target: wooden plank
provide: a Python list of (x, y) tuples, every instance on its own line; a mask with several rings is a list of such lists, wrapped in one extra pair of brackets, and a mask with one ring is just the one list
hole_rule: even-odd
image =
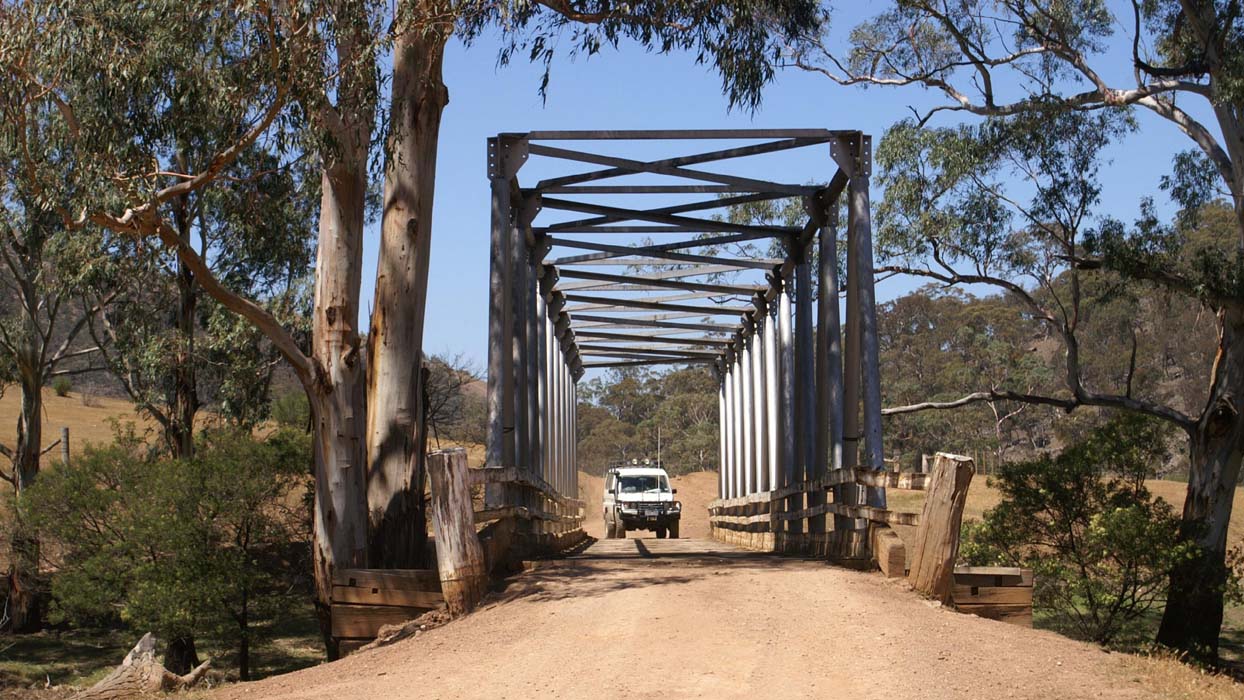
[(1006, 605), (982, 604), (980, 605), (962, 605), (956, 606), (961, 612), (1026, 627), (1032, 627), (1032, 609), (1030, 605)]
[(935, 458), (934, 469), (913, 544), (913, 554), (909, 579), (914, 589), (923, 594), (945, 602), (950, 602), (954, 566), (958, 551), (962, 516), (968, 489), (975, 469), (971, 458), (939, 452)]
[(978, 567), (956, 566), (953, 575), (954, 584), (968, 586), (1033, 586), (1034, 577), (1032, 569), (1013, 567)]
[(727, 515), (714, 515), (709, 517), (710, 523), (741, 525), (749, 525), (770, 522), (770, 515), (766, 513), (764, 514), (735, 516)]
[(424, 608), (431, 609), (444, 604), (444, 598), (440, 592), (438, 579), (435, 591), (388, 589), (372, 587), (334, 586), (332, 590), (332, 603), (340, 603)]
[(438, 571), (427, 569), (338, 569), (334, 571), (333, 585), (367, 588), (377, 588), (389, 590), (431, 591), (440, 591), (440, 583)]
[(333, 603), (331, 607), (331, 618), (332, 636), (354, 638), (375, 638), (381, 627), (393, 624), (401, 624), (427, 612), (425, 608), (342, 604)]
[(854, 518), (862, 518), (874, 522), (892, 525), (918, 526), (921, 521), (921, 516), (914, 513), (900, 512), (866, 506), (858, 506), (830, 503), (825, 506), (827, 512)]
[(976, 604), (1009, 604), (1026, 605), (1031, 607), (1033, 598), (1033, 588), (1017, 586), (972, 586), (954, 585), (952, 589), (952, 599), (956, 606)]
[(872, 552), (879, 568), (887, 578), (900, 578), (906, 575), (906, 554), (905, 545), (895, 532), (888, 525), (878, 525), (873, 528)]

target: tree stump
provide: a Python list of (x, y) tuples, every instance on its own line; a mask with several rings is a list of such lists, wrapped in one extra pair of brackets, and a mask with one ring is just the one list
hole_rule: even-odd
[(168, 671), (156, 658), (157, 640), (151, 632), (143, 636), (118, 667), (107, 676), (91, 687), (73, 696), (74, 700), (118, 700), (138, 697), (154, 693), (178, 690), (190, 687), (197, 683), (210, 667), (210, 660), (205, 661), (184, 677)]
[(431, 504), (438, 568), (443, 596), (449, 613), (454, 617), (470, 612), (484, 595), (487, 585), (487, 571), (482, 547), (476, 532), (466, 452), (460, 448), (432, 452), (429, 456), (427, 466), (431, 484)]
[(953, 571), (958, 552), (962, 517), (969, 485), (975, 470), (973, 461), (969, 457), (937, 452), (913, 547), (909, 581), (917, 591), (946, 603), (951, 602)]

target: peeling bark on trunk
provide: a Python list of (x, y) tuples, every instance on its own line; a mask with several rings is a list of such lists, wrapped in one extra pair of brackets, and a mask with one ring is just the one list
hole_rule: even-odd
[(369, 329), (368, 462), (369, 550), (372, 566), (387, 568), (423, 568), (426, 545), (426, 518), (424, 498), (426, 476), (422, 446), (426, 443), (426, 425), (421, 376), (422, 346), (438, 135), (442, 113), (448, 99), (442, 80), (442, 63), (447, 34), (440, 28), (424, 28), (417, 16), (397, 38), (394, 48), (389, 159), (386, 169), (382, 228), (373, 313)]
[(1221, 327), (1218, 353), (1215, 362), (1208, 405), (1190, 436), (1190, 473), (1182, 521), (1183, 536), (1196, 542), (1201, 548), (1199, 556), (1178, 566), (1171, 574), (1171, 586), (1157, 639), (1159, 643), (1188, 651), (1209, 661), (1216, 661), (1223, 614), (1227, 532), (1232, 511), (1234, 490), (1239, 478), (1244, 447), (1244, 416), (1241, 411), (1241, 402), (1244, 398), (1244, 307), (1232, 307), (1219, 312)]
[(358, 314), (366, 174), (366, 139), (361, 139), (364, 146), (343, 162), (325, 169), (322, 179), (322, 197), (313, 326), (313, 351), (317, 374), (306, 387), (314, 426), (313, 456), (315, 473), (314, 560), (317, 607), (330, 658), (336, 658), (328, 618), (333, 569), (337, 567), (366, 567), (366, 509), (364, 439), (366, 408), (364, 401), (364, 367), (359, 345)]

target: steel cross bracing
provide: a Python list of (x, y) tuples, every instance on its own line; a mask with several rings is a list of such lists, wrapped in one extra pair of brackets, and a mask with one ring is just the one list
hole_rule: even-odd
[[(501, 134), (487, 142), (492, 196), (488, 465), (529, 466), (560, 490), (575, 488), (575, 388), (586, 369), (695, 364), (712, 366), (720, 382), (721, 498), (734, 498), (812, 480), (834, 468), (882, 467), (880, 404), (869, 207), (871, 138), (858, 131), (752, 129), (668, 131), (541, 131)], [(823, 149), (827, 176), (820, 185), (765, 179), (757, 157), (797, 149)], [(726, 221), (729, 206), (800, 197), (807, 219), (801, 227)], [(567, 173), (525, 184), (518, 173), (532, 157), (562, 166)], [(601, 150), (636, 152), (639, 141), (669, 145), (669, 156), (649, 160), (605, 154)], [(884, 491), (843, 486), (834, 497), (884, 507)], [(839, 210), (846, 194), (846, 282), (838, 279)], [(825, 531), (825, 517), (808, 520), (810, 532)], [(839, 293), (846, 294), (846, 324), (839, 319)], [(807, 493), (807, 507), (825, 502), (823, 494)], [(731, 143), (727, 148), (695, 146), (706, 140)], [(743, 175), (736, 166), (750, 159), (754, 166)], [(813, 274), (821, 291), (814, 300)]]

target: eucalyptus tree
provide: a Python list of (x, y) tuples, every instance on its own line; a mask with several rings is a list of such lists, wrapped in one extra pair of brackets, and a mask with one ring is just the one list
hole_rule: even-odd
[[(90, 277), (89, 298), (110, 300), (88, 324), (108, 367), (139, 410), (159, 424), (166, 450), (172, 457), (189, 458), (193, 454), (196, 417), (203, 406), (212, 406), (217, 414), (238, 425), (250, 427), (264, 417), (272, 375), (281, 358), (256, 329), (205, 295), (193, 271), (173, 253), (113, 237), (102, 250), (109, 263)], [(166, 208), (180, 238), (192, 245), (214, 274), (233, 290), (260, 301), (295, 334), (305, 335), (304, 281), (309, 278), (310, 248), (308, 218), (314, 220), (314, 198), (318, 193), (318, 178), (306, 176), (304, 160), (283, 162), (278, 154), (252, 146), (211, 186), (179, 197)], [(194, 134), (212, 127), (207, 106), (187, 101), (178, 108), (207, 122), (182, 118), (176, 137), (181, 146), (176, 155), (181, 171), (197, 170), (206, 164), (192, 162), (211, 155), (196, 151), (193, 145), (208, 141)]]
[[(42, 456), (51, 448), (44, 446), (44, 389), (52, 380), (98, 369), (93, 360), (99, 348), (90, 344), (84, 328), (100, 308), (83, 302), (76, 292), (77, 266), (85, 262), (75, 241), (71, 239), (57, 217), (10, 182), (0, 181), (0, 345), (0, 383), (16, 387), (21, 396), (13, 446), (0, 444), (0, 452), (10, 461), (11, 469), (0, 469), (0, 478), (9, 483), (19, 504), (38, 476)], [(9, 547), (7, 629), (20, 632), (37, 630), (42, 624), (40, 585), (38, 578), (40, 543), (18, 515), (14, 516)]]
[[(1244, 232), (1244, 18), (1235, 0), (1135, 0), (1114, 10), (1106, 2), (1063, 2), (1059, 0), (1018, 0), (951, 2), (940, 0), (900, 0), (852, 30), (848, 46), (838, 50), (821, 35), (811, 35), (794, 51), (794, 63), (845, 85), (921, 86), (946, 99), (919, 116), (921, 124), (939, 113), (1000, 117), (1048, 111), (1137, 109), (1147, 111), (1190, 140), (1190, 149), (1179, 156), (1167, 185), (1189, 213), (1212, 198), (1225, 197), (1234, 216), (1234, 239), (1205, 257), (1219, 263), (1212, 266), (1180, 265), (1173, 254), (1186, 227), (1166, 231), (1171, 235), (1115, 235), (1090, 259), (1082, 259), (1090, 251), (1068, 251), (1075, 266), (1113, 268), (1131, 280), (1141, 279), (1200, 301), (1217, 316), (1219, 345), (1204, 406), (1184, 412), (1159, 411), (1188, 434), (1191, 469), (1182, 533), (1200, 544), (1204, 556), (1184, 563), (1173, 572), (1170, 595), (1158, 636), (1159, 642), (1211, 656), (1216, 655), (1222, 613), (1225, 540), (1233, 486), (1239, 476), (1244, 423), (1238, 400), (1244, 380), (1244, 353), (1237, 338), (1244, 330), (1244, 304), (1236, 290)], [(1086, 402), (1076, 394), (1075, 405)]]
[[(341, 72), (326, 62), (333, 29), (349, 32), (357, 26), (346, 11), (330, 12), (317, 3), (277, 8), (264, 3), (232, 2), (190, 6), (172, 1), (137, 5), (79, 0), (11, 5), (0, 16), (0, 104), (5, 126), (5, 178), (80, 235), (94, 227), (139, 249), (156, 244), (172, 252), (203, 291), (259, 329), (291, 365), (307, 391), (318, 422), (316, 449), (316, 576), (321, 601), (326, 601), (334, 563), (362, 564), (366, 515), (361, 473), (363, 461), (351, 410), (362, 398), (356, 331), (339, 328), (357, 316), (359, 264), (323, 264), (317, 301), (324, 309), (310, 356), (301, 349), (298, 336), (263, 305), (229, 286), (233, 281), (216, 273), (176, 223), (180, 204), (219, 183), (246, 184), (235, 177), (252, 147), (281, 154), (293, 135), (303, 135), (321, 124), (293, 106), (296, 98), (321, 107), (327, 94), (353, 99), (344, 82), (356, 65), (374, 63), (374, 53), (349, 54)], [(179, 161), (188, 127), (183, 106), (202, 107), (212, 124), (196, 132), (195, 161)], [(334, 179), (361, 200), (366, 184), (365, 158), (370, 139), (363, 138), (358, 176)], [(341, 221), (322, 215), (319, 222), (335, 252)], [(346, 235), (348, 246), (360, 247), (361, 213)], [(330, 180), (338, 159), (324, 158), (325, 180)], [(59, 162), (38, 157), (46, 151), (66, 154)], [(31, 126), (42, 115), (54, 116), (37, 132)], [(305, 138), (317, 145), (330, 143), (313, 135)], [(373, 115), (362, 114), (369, 135)], [(303, 132), (294, 128), (304, 123), (314, 125)]]

